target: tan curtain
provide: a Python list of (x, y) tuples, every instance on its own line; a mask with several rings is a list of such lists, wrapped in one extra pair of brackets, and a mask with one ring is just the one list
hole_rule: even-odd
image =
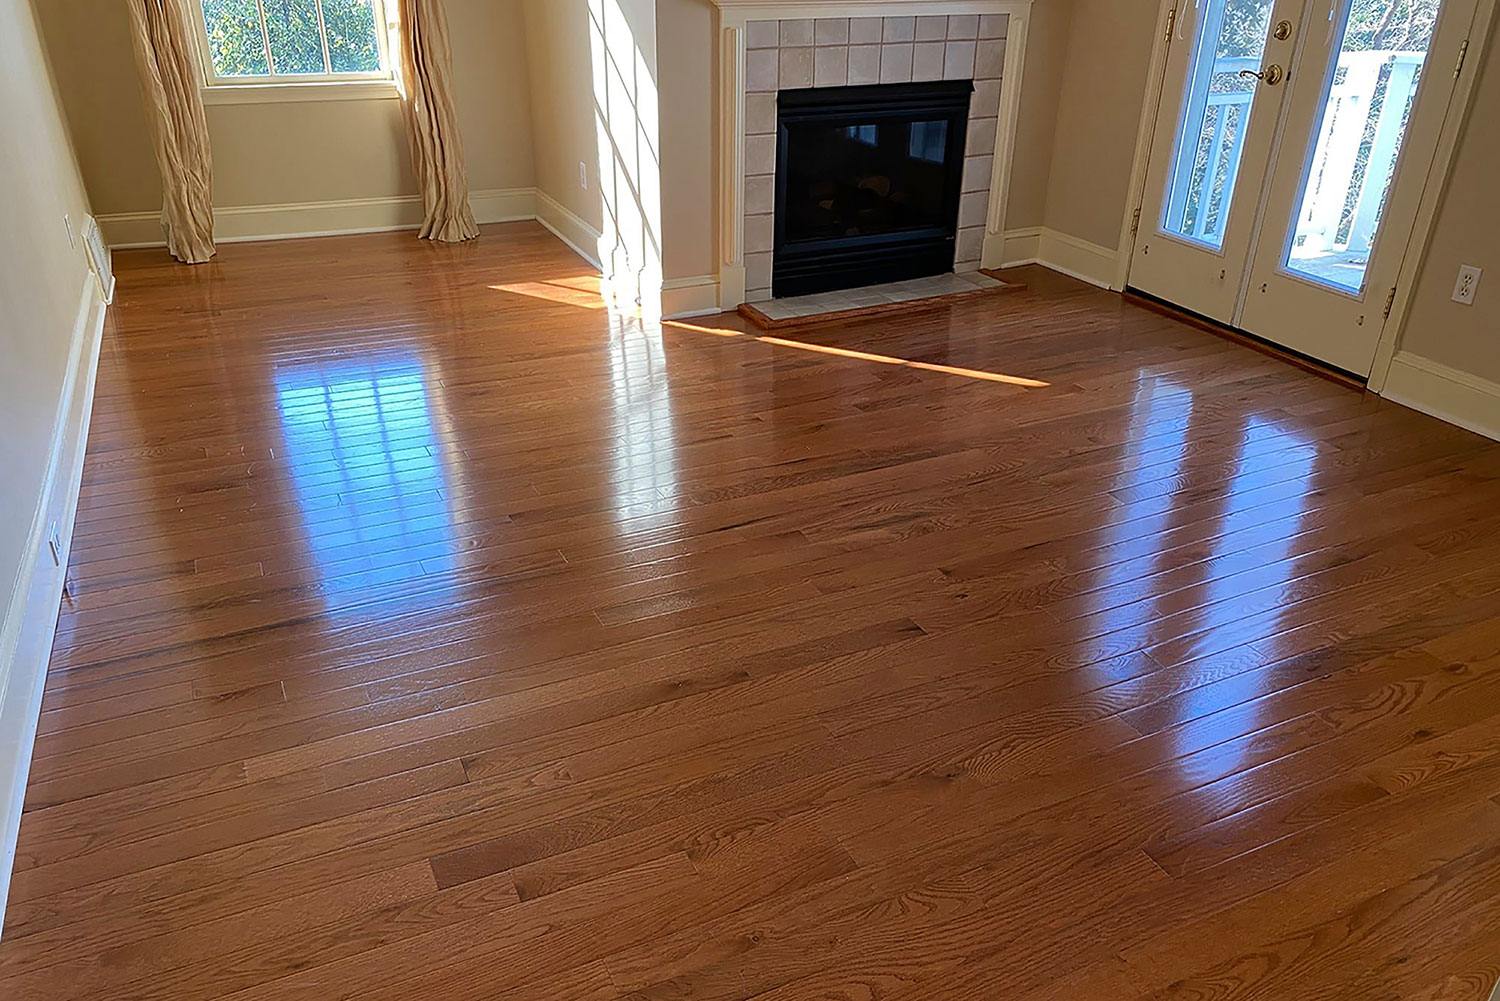
[(419, 236), (437, 241), (456, 242), (475, 238), (480, 234), (468, 203), (468, 181), (453, 98), (449, 33), (442, 0), (400, 0), (400, 56), (404, 115), (410, 139), (414, 170), (424, 201), (424, 220)]
[(211, 152), (196, 60), (193, 22), (183, 5), (189, 0), (128, 0), (134, 46), (164, 192), (162, 221), (171, 255), (187, 263), (203, 263), (214, 256)]

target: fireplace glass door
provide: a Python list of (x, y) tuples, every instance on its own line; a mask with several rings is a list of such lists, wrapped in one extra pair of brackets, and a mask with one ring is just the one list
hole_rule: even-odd
[(971, 82), (963, 82), (785, 91), (780, 95), (773, 295), (798, 295), (944, 273), (953, 268), (959, 198)]

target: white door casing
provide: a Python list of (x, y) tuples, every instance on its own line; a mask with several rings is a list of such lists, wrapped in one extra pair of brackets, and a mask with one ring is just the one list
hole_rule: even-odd
[[(1350, 292), (1289, 269), (1286, 257), (1297, 227), (1304, 177), (1311, 171), (1320, 135), (1320, 112), (1339, 57), (1333, 16), (1349, 0), (1315, 0), (1307, 34), (1289, 92), (1281, 148), (1275, 154), (1243, 297), (1233, 325), (1361, 377), (1371, 373), (1396, 278), (1412, 238), (1418, 206), (1433, 165), (1439, 137), (1453, 102), (1459, 54), (1475, 15), (1476, 0), (1444, 0), (1425, 59), (1397, 63), (1388, 81), (1386, 107), (1399, 80), (1411, 84), (1414, 70), (1420, 65), (1420, 83), (1395, 163), (1391, 185), (1375, 231), (1373, 217), (1379, 192), (1364, 191), (1352, 228), (1374, 236), (1360, 288)], [(1398, 123), (1388, 114), (1381, 119), (1371, 152), (1392, 154)]]

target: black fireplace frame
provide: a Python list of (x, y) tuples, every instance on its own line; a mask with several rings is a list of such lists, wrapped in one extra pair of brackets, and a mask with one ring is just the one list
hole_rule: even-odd
[[(956, 248), (957, 226), (970, 104), (974, 86), (971, 80), (787, 90), (779, 91), (772, 275), (773, 297), (796, 296), (941, 274), (952, 270)], [(809, 122), (860, 124), (883, 118), (918, 120), (948, 119), (943, 225), (893, 233), (814, 240), (788, 240), (785, 233), (789, 146), (788, 125)]]

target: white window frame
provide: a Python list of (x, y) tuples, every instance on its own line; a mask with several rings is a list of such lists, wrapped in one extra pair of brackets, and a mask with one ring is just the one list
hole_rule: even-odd
[[(206, 16), (202, 0), (189, 0), (196, 25), (203, 98), (206, 104), (376, 99), (397, 99), (399, 95), (392, 58), (391, 34), (395, 26), (390, 17), (387, 0), (372, 0), (381, 69), (376, 71), (328, 72), (313, 74), (276, 74), (268, 37), (264, 38), (266, 16), (263, 3), (257, 0), (268, 63), (273, 69), (271, 74), (254, 76), (221, 76), (216, 72), (208, 38)], [(323, 40), (324, 69), (331, 64), (325, 33)], [(322, 6), (320, 1), (317, 6), (321, 29)]]

